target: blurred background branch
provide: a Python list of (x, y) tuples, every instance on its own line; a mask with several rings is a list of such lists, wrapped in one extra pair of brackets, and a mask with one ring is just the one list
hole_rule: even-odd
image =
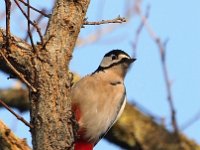
[(150, 36), (157, 46), (160, 54), (161, 62), (162, 69), (165, 82), (167, 94), (167, 98), (169, 105), (171, 113), (171, 121), (174, 131), (178, 136), (179, 132), (179, 131), (176, 119), (176, 113), (173, 102), (171, 86), (172, 83), (169, 78), (169, 75), (166, 62), (166, 51), (167, 41), (164, 43), (163, 43), (154, 30), (153, 30), (148, 21), (149, 11), (149, 7), (146, 9), (148, 10), (145, 16), (143, 15), (142, 15), (141, 11), (138, 11), (138, 13), (141, 19), (141, 26), (144, 25), (144, 26), (147, 30)]

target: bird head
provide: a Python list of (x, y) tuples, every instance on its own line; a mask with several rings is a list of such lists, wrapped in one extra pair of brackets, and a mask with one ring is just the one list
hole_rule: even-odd
[(103, 59), (100, 64), (100, 65), (97, 70), (98, 71), (112, 71), (121, 76), (124, 78), (128, 69), (132, 63), (136, 60), (135, 58), (131, 58), (128, 54), (121, 50), (113, 50), (109, 52), (104, 55)]

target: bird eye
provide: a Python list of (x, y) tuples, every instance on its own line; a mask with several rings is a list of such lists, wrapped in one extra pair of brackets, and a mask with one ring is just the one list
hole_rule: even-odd
[(111, 56), (112, 60), (116, 60), (117, 58), (117, 56), (113, 54)]

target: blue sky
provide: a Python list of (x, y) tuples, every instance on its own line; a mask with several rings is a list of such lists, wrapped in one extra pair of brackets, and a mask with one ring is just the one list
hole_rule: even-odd
[[(200, 8), (199, 10), (200, 1), (196, 0), (185, 1), (177, 0), (163, 0), (165, 1), (155, 0), (153, 1), (147, 0), (142, 3), (143, 12), (148, 4), (151, 5), (149, 21), (150, 24), (153, 29), (162, 40), (169, 39), (166, 54), (167, 54), (166, 58), (168, 71), (172, 84), (172, 90), (173, 100), (177, 113), (177, 118), (179, 126), (181, 126), (200, 111), (200, 105), (199, 101), (200, 97), (200, 71), (199, 67), (200, 61), (200, 46), (199, 42), (200, 36)], [(166, 90), (160, 60), (160, 56), (156, 45), (149, 36), (147, 31), (144, 29), (141, 33), (136, 54), (137, 60), (127, 75), (125, 82), (127, 90), (127, 96), (130, 101), (133, 100), (144, 107), (157, 116), (165, 118), (167, 127), (171, 130), (170, 121), (170, 115), (169, 106), (167, 100)], [(71, 69), (83, 76), (92, 72), (97, 68), (104, 54), (112, 49), (122, 49), (131, 55), (132, 55), (132, 43), (134, 39), (136, 30), (140, 22), (139, 18), (136, 16), (128, 20), (128, 23), (121, 25), (113, 32), (105, 35), (98, 41), (94, 43), (80, 47), (76, 47), (74, 52), (73, 59), (70, 66)], [(107, 1), (104, 0), (100, 2), (92, 1), (91, 2), (87, 15), (89, 21), (114, 18), (119, 15), (123, 16), (126, 6), (122, 0), (117, 2), (113, 0)], [(3, 119), (11, 129), (15, 130), (17, 135), (27, 138), (30, 144), (30, 135), (27, 128), (20, 122), (15, 123), (17, 120), (5, 110), (0, 109), (0, 119)], [(200, 132), (199, 128), (200, 124), (200, 120), (197, 120), (194, 124), (182, 131), (189, 137), (200, 143)], [(98, 26), (87, 26), (81, 30), (80, 37), (85, 37), (100, 27)], [(6, 80), (6, 76), (1, 73), (0, 76), (0, 88), (10, 87), (14, 81), (12, 80)], [(97, 145), (96, 150), (105, 149), (115, 150), (120, 149), (103, 141)], [(106, 28), (114, 25), (102, 25), (101, 28)], [(22, 34), (13, 29), (14, 33), (19, 36)], [(29, 117), (28, 113), (22, 115), (28, 119)], [(1, 27), (4, 21), (0, 20), (0, 25)]]

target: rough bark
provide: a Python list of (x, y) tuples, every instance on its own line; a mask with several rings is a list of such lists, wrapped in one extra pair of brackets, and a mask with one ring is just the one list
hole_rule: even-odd
[[(24, 75), (27, 80), (29, 79), (30, 71), (32, 68), (31, 60), (33, 54), (31, 50), (31, 46), (24, 41), (19, 38), (12, 36), (10, 39), (10, 45), (9, 50), (6, 50), (6, 32), (2, 29), (0, 27), (0, 49), (4, 54), (6, 57), (10, 62), (20, 73)], [(10, 74), (15, 77), (15, 73), (6, 65), (6, 63), (1, 55), (0, 53), (0, 69), (6, 73)]]
[(20, 139), (14, 135), (10, 129), (6, 127), (6, 126), (1, 120), (0, 122), (0, 150), (30, 150), (30, 147), (29, 147), (24, 139)]
[(39, 91), (36, 93), (31, 93), (30, 99), (31, 101), (31, 123), (35, 125), (33, 131), (32, 129), (33, 147), (36, 150), (42, 150), (46, 149), (50, 150), (61, 149), (68, 149), (72, 147), (73, 141), (73, 133), (72, 129), (70, 125), (71, 112), (70, 89), (70, 84), (68, 74), (67, 75), (69, 61), (71, 58), (73, 49), (78, 35), (84, 19), (85, 15), (89, 2), (88, 0), (77, 1), (63, 0), (58, 0), (56, 3), (51, 16), (45, 37), (44, 38), (47, 43), (45, 49), (38, 51), (37, 54), (39, 58), (34, 59), (34, 73), (36, 77), (32, 78), (36, 84), (34, 86)]
[[(70, 85), (70, 80), (67, 73), (68, 71), (68, 65), (72, 55), (72, 52), (85, 16), (87, 8), (89, 4), (90, 0), (57, 0), (50, 19), (46, 33), (44, 37), (45, 45), (36, 45), (34, 49), (24, 42), (21, 49), (14, 47), (18, 43), (12, 36), (9, 50), (6, 50), (5, 41), (5, 35), (1, 29), (0, 40), (1, 41), (0, 48), (6, 57), (17, 70), (24, 75), (26, 79), (37, 91), (37, 92), (30, 90), (30, 104), (31, 124), (35, 126), (31, 130), (32, 136), (33, 150), (39, 150), (72, 149), (73, 139), (73, 135), (71, 117)], [(3, 59), (0, 54), (0, 59), (2, 62)]]

